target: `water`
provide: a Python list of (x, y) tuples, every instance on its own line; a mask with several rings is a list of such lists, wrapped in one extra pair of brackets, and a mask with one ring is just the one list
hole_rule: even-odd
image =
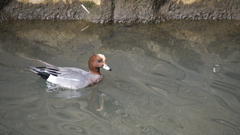
[[(19, 21), (0, 24), (0, 117), (0, 134), (5, 135), (43, 135), (96, 135), (131, 135), (135, 134), (143, 135), (240, 135), (240, 51), (240, 30), (239, 21), (173, 21), (156, 25), (128, 24), (101, 25), (77, 21), (39, 21)], [(78, 67), (88, 71), (87, 63), (89, 56), (98, 53), (105, 54), (107, 64), (114, 70), (110, 72), (102, 69), (101, 72), (104, 76), (104, 80), (97, 85), (77, 90), (70, 90), (53, 85), (40, 78), (25, 67), (30, 66), (42, 66), (35, 59), (40, 59), (57, 66), (63, 66)]]

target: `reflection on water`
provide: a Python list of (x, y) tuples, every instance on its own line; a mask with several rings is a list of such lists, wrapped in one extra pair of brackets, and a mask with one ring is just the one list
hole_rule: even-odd
[[(128, 25), (123, 24), (101, 25), (76, 21), (19, 21), (10, 23), (0, 24), (0, 83), (1, 87), (0, 96), (0, 134), (54, 134), (58, 135), (91, 134), (122, 134), (127, 135), (138, 134), (157, 135), (161, 134), (168, 135), (178, 135), (182, 134), (193, 135), (211, 134), (234, 135), (240, 134), (240, 83), (240, 51), (240, 28), (237, 21), (176, 21), (155, 25), (144, 25), (140, 24)], [(35, 59), (40, 59), (57, 66), (78, 67), (88, 71), (87, 63), (89, 56), (98, 53), (103, 53), (107, 58), (108, 65), (114, 68), (112, 72), (101, 71), (105, 78), (102, 82), (94, 86), (76, 90), (65, 89), (46, 82), (29, 71), (26, 67), (39, 64)]]

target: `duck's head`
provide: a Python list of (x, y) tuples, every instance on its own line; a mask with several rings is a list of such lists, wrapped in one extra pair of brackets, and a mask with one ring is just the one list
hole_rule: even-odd
[(106, 57), (102, 54), (94, 54), (96, 55), (92, 55), (89, 59), (88, 63), (89, 69), (89, 71), (91, 74), (100, 75), (100, 68), (104, 68), (106, 70), (111, 71), (111, 68), (107, 66), (106, 62), (105, 64)]

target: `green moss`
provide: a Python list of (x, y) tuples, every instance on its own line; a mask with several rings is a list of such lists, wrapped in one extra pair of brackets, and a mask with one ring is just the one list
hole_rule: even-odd
[(94, 7), (95, 5), (95, 3), (91, 2), (84, 2), (83, 4), (85, 7), (90, 9)]

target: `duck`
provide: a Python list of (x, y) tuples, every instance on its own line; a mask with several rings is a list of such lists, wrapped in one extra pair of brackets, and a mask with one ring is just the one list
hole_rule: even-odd
[(78, 68), (72, 67), (58, 67), (50, 64), (41, 60), (36, 60), (38, 61), (44, 65), (46, 66), (44, 67), (28, 67), (31, 71), (35, 73), (40, 77), (51, 83), (67, 88), (72, 89), (78, 89), (86, 87), (91, 86), (102, 81), (103, 77), (100, 72), (100, 68), (102, 68), (109, 71), (113, 71), (112, 70), (106, 63), (106, 57), (102, 54), (95, 54), (90, 57), (88, 62), (89, 72), (86, 71)]

